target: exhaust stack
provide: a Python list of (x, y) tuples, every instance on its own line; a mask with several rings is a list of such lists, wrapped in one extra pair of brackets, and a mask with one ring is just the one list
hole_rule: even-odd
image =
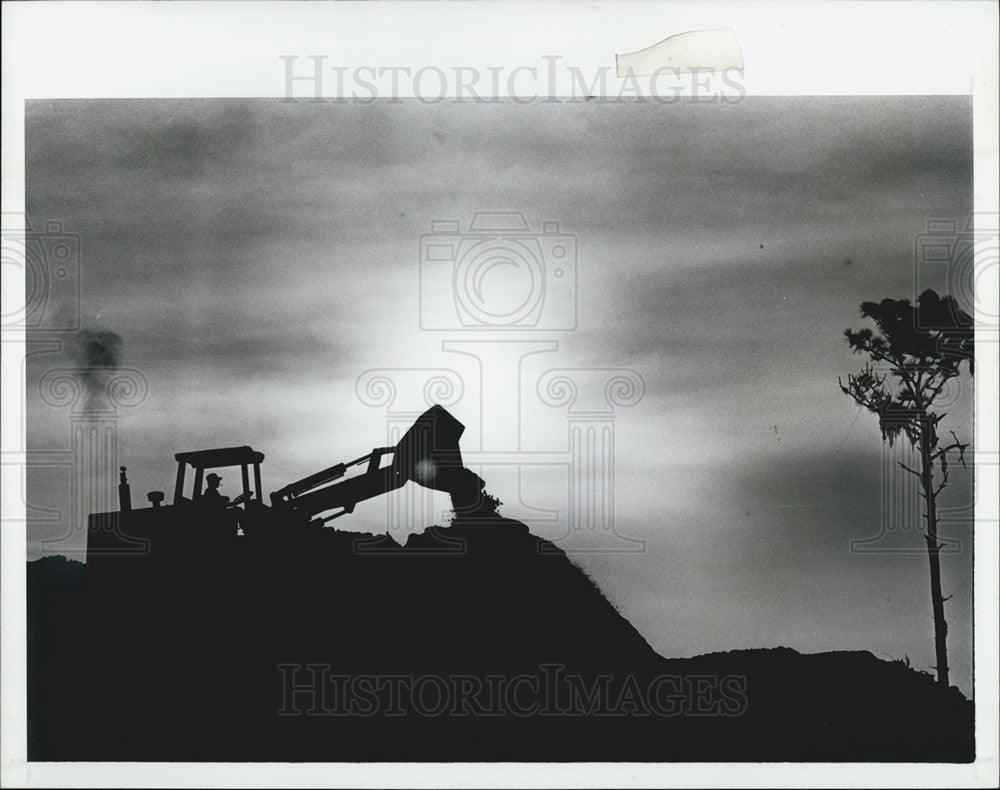
[(120, 466), (120, 481), (118, 486), (120, 511), (125, 512), (132, 510), (131, 499), (130, 486), (127, 480), (125, 466)]

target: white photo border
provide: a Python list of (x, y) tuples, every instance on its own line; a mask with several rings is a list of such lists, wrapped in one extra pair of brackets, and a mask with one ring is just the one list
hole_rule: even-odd
[[(747, 95), (972, 95), (974, 105), (975, 211), (998, 215), (997, 15), (994, 2), (654, 2), (259, 2), (210, 0), (206, 2), (28, 2), (3, 4), (3, 211), (24, 211), (24, 102), (35, 98), (283, 97), (287, 55), (304, 69), (312, 55), (349, 69), (365, 66), (432, 67), (450, 76), (456, 66), (499, 70), (498, 95), (509, 95), (507, 78), (518, 69), (514, 94), (521, 99), (571, 94), (573, 76), (567, 63), (589, 77), (608, 69), (608, 95), (618, 95), (624, 82), (614, 75), (615, 55), (640, 50), (672, 35), (692, 30), (731, 28), (742, 48), (745, 68), (737, 87)], [(370, 787), (391, 785), (421, 787), (675, 786), (784, 787), (995, 787), (998, 782), (998, 587), (997, 482), (976, 471), (976, 524), (994, 527), (977, 530), (975, 568), (975, 665), (977, 760), (971, 765), (850, 764), (255, 764), (27, 763), (25, 735), (25, 534), (8, 526), (2, 533), (2, 661), (0, 754), (4, 786), (165, 786)], [(23, 450), (22, 387), (24, 343), (5, 341), (2, 354), (3, 412), (1, 434), (4, 452)], [(998, 359), (989, 345), (976, 362), (976, 447), (985, 453), (998, 451)], [(22, 480), (3, 480), (3, 518), (23, 521)], [(23, 293), (24, 279), (5, 267), (2, 287)], [(398, 96), (414, 96), (414, 80), (398, 81)], [(336, 97), (336, 82), (324, 84), (324, 96)]]

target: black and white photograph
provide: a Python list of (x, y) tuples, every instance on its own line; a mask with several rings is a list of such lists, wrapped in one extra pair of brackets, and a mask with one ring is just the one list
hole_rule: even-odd
[[(622, 4), (648, 15), (653, 28), (625, 21), (606, 4), (541, 11), (541, 4), (335, 3), (25, 3), (12, 17), (17, 122), (4, 125), (3, 489), (4, 731), (18, 738), (4, 753), (4, 786), (196, 784), (210, 765), (220, 786), (247, 786), (299, 775), (311, 786), (428, 782), (443, 786), (593, 786), (633, 786), (671, 786), (691, 781), (681, 766), (701, 763), (712, 786), (735, 786), (752, 776), (790, 786), (989, 786), (996, 774), (998, 237), (995, 85), (949, 89), (811, 88), (792, 75), (790, 92), (755, 87), (753, 67), (772, 39), (756, 39), (750, 8), (703, 18), (684, 4)], [(22, 36), (52, 22), (57, 42), (86, 11), (111, 14), (139, 65), (118, 91), (101, 69), (115, 54), (93, 52), (93, 87), (73, 72), (68, 55), (34, 61)], [(205, 47), (227, 19), (261, 46), (245, 88), (208, 69), (203, 82), (182, 49), (200, 4)], [(472, 29), (491, 41), (477, 62), (427, 54), (400, 42), (406, 29), (451, 40)], [(945, 44), (997, 41), (989, 3), (957, 4)], [(528, 8), (567, 22), (580, 40), (527, 31), (509, 61), (491, 58)], [(914, 43), (896, 45), (914, 58), (949, 11), (943, 4), (915, 3)], [(572, 54), (598, 35), (610, 41), (591, 64)], [(159, 65), (182, 72), (172, 90), (154, 73)], [(988, 46), (967, 62), (983, 73)]]

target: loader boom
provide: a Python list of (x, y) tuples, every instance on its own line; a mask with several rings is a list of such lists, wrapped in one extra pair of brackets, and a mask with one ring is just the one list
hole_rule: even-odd
[[(314, 522), (324, 523), (354, 510), (357, 503), (399, 488), (410, 480), (427, 487), (448, 492), (456, 511), (471, 511), (481, 503), (484, 483), (478, 476), (463, 466), (458, 441), (465, 427), (441, 406), (435, 405), (419, 417), (394, 447), (374, 448), (371, 453), (347, 463), (337, 464), (286, 486), (271, 495), (272, 507), (312, 517)], [(349, 468), (368, 464), (362, 473), (345, 478)], [(391, 453), (392, 463), (382, 467), (382, 459)]]
[[(353, 511), (358, 502), (383, 494), (400, 487), (407, 482), (391, 466), (380, 468), (381, 459), (386, 455), (393, 453), (394, 448), (374, 448), (372, 452), (351, 462), (338, 464), (287, 486), (271, 495), (272, 507), (285, 509), (311, 516), (333, 510), (340, 510), (319, 520), (325, 522)], [(344, 476), (349, 468), (367, 463), (367, 467), (363, 473), (346, 479), (338, 483), (334, 482)]]

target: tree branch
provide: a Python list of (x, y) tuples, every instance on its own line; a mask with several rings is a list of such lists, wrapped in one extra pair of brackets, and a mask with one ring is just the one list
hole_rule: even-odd
[[(910, 395), (916, 409), (923, 411), (923, 406), (919, 395), (920, 391), (919, 387), (913, 379), (910, 373), (902, 369), (893, 372), (900, 378)], [(917, 375), (919, 376), (919, 371)]]
[(913, 474), (918, 477), (921, 477), (921, 474), (915, 470), (907, 466), (900, 461), (896, 462), (905, 470)]
[(964, 451), (969, 447), (969, 443), (962, 443), (958, 441), (954, 431), (950, 431), (954, 440), (952, 444), (939, 449), (929, 457), (931, 461), (935, 460), (953, 450), (958, 450), (959, 454), (959, 462), (967, 469), (964, 458)]

